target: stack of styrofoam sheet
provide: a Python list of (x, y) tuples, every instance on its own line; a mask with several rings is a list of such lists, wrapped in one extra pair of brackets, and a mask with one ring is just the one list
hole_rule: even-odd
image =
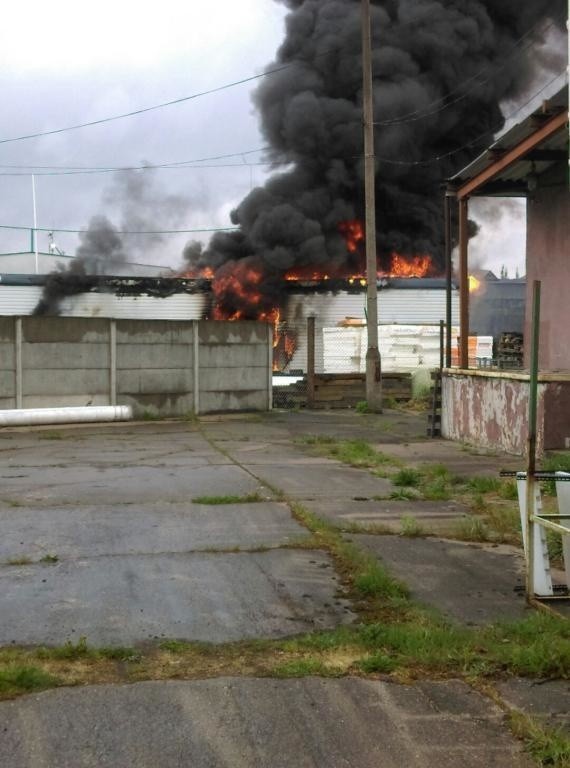
[[(379, 326), (379, 349), (382, 361), (382, 367), (384, 371), (405, 372), (413, 371), (421, 365), (431, 369), (439, 366), (440, 354), (440, 335), (439, 326), (428, 326), (391, 324)], [(355, 372), (365, 372), (367, 341), (366, 328), (362, 327), (323, 328), (323, 343), (324, 371), (332, 373)]]
[(324, 371), (332, 373), (352, 373), (361, 371), (361, 341), (362, 329), (358, 327), (323, 328), (323, 349)]

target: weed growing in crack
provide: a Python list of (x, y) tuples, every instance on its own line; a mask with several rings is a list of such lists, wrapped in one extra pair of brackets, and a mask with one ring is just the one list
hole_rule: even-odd
[(258, 493), (254, 493), (242, 496), (234, 495), (206, 496), (193, 497), (192, 502), (197, 504), (210, 505), (242, 504), (257, 503), (262, 502), (267, 500)]
[(396, 473), (392, 478), (392, 482), (395, 486), (404, 487), (416, 487), (420, 486), (422, 479), (422, 473), (416, 469), (408, 468), (403, 468)]
[(7, 696), (33, 691), (44, 690), (59, 685), (60, 681), (54, 676), (35, 666), (24, 666), (17, 664), (9, 664), (0, 668), (0, 694)]
[(401, 530), (400, 534), (401, 536), (413, 538), (425, 535), (425, 530), (416, 518), (410, 515), (406, 515), (401, 518)]
[(491, 535), (488, 527), (483, 519), (475, 515), (471, 515), (460, 520), (455, 524), (453, 531), (454, 537), (460, 540), (479, 542), (486, 542), (491, 540)]

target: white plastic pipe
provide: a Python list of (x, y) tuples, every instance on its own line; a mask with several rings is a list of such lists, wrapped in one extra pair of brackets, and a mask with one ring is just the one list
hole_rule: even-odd
[(120, 406), (91, 406), (20, 409), (0, 410), (0, 426), (26, 426), (31, 425), (77, 423), (84, 422), (107, 422), (133, 419), (132, 406), (122, 405)]

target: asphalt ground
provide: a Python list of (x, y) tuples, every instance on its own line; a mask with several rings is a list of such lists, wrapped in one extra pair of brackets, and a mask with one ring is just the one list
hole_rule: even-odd
[[(397, 521), (406, 510), (386, 500), (389, 480), (308, 452), (297, 439), (305, 434), (364, 440), (401, 456), (413, 445), (410, 463), (421, 461), (435, 446), (423, 439), (424, 417), (395, 413), (378, 416), (320, 412), (206, 418), (195, 422), (155, 422), (67, 428), (4, 430), (0, 435), (0, 646), (61, 645), (84, 637), (91, 646), (156, 643), (165, 638), (223, 643), (234, 640), (280, 638), (356, 622), (358, 617), (328, 552), (308, 547), (310, 533), (292, 515), (291, 502), (299, 501), (309, 510), (328, 520), (371, 518)], [(0, 703), (0, 752), (5, 768), (79, 768), (95, 766), (324, 766), (523, 766), (531, 764), (505, 724), (503, 713), (488, 699), (459, 681), (425, 681), (411, 685), (348, 676), (339, 680), (314, 677), (296, 680), (229, 677), (61, 688)], [(511, 605), (518, 614), (521, 600), (513, 590), (518, 570), (496, 564), (491, 584), (480, 579), (483, 562), (477, 548), (440, 549), (430, 563), (429, 548), (401, 551), (388, 546), (403, 539), (355, 535), (357, 545), (374, 552), (414, 586), (414, 579), (425, 586), (418, 598), (452, 614), (473, 597), (472, 615), (456, 613), (458, 621), (488, 621)], [(463, 515), (463, 509), (429, 508), (426, 517)], [(455, 456), (471, 469), (490, 457)], [(458, 587), (458, 570), (468, 586)], [(439, 451), (450, 446), (438, 440)]]

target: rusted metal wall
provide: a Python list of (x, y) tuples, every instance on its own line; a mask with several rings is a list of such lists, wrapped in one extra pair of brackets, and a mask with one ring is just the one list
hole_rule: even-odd
[[(570, 240), (570, 193), (567, 182), (568, 167), (562, 162), (560, 167), (547, 176), (541, 177), (538, 189), (528, 203), (527, 226), (527, 289), (525, 337), (529, 341), (531, 337), (530, 328), (532, 305), (532, 281), (537, 279), (542, 281), (539, 366), (541, 370), (561, 370), (570, 371), (570, 345), (565, 337), (570, 326), (570, 273), (569, 268)], [(525, 366), (529, 364), (530, 344), (525, 343)]]
[[(442, 433), (445, 438), (467, 442), (484, 448), (501, 450), (512, 454), (523, 455), (526, 451), (528, 399), (528, 381), (507, 377), (503, 374), (482, 376), (464, 373), (444, 374), (442, 384)], [(539, 384), (538, 400), (537, 451), (542, 454), (544, 443), (544, 411), (545, 385)]]

